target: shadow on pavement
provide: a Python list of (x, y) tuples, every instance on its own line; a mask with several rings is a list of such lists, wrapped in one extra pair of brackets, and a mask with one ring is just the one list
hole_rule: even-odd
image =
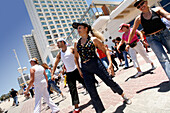
[(147, 90), (155, 88), (159, 88), (158, 91), (159, 92), (166, 92), (170, 91), (170, 81), (166, 81), (159, 84), (159, 85), (146, 88), (143, 89), (136, 92), (136, 93), (140, 93)]
[(118, 107), (115, 112), (112, 113), (125, 113), (123, 111), (126, 107), (126, 105), (124, 101), (123, 104)]
[[(150, 69), (144, 72), (143, 73), (143, 74), (138, 77), (141, 77), (147, 74), (154, 74), (154, 72), (151, 72), (155, 69)], [(133, 75), (126, 79), (125, 82), (126, 82), (130, 79), (134, 79), (139, 78), (134, 76), (137, 74)]]
[[(81, 111), (91, 105), (92, 105), (91, 99), (89, 102), (83, 105), (79, 106), (79, 107)], [(68, 112), (71, 113), (72, 113), (72, 111)]]

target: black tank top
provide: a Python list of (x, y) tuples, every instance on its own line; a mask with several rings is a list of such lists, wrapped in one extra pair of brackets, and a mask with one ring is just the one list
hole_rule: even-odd
[(162, 22), (160, 17), (157, 13), (152, 10), (150, 11), (152, 11), (152, 15), (150, 19), (148, 19), (148, 20), (143, 17), (143, 12), (141, 15), (141, 24), (144, 30), (145, 34), (145, 35), (153, 33), (161, 29), (165, 29), (166, 27), (166, 25)]
[(81, 62), (91, 59), (95, 57), (97, 57), (95, 49), (96, 49), (94, 44), (93, 43), (93, 42), (90, 37), (90, 35), (87, 39), (86, 43), (85, 43), (83, 47), (81, 44), (81, 39), (83, 38), (80, 38), (77, 44), (77, 50), (80, 56), (81, 60)]

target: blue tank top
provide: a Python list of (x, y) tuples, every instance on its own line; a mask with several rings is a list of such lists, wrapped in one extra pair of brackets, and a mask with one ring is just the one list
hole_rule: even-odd
[(89, 35), (86, 42), (83, 47), (81, 44), (81, 39), (83, 38), (80, 38), (77, 44), (77, 50), (80, 56), (81, 60), (81, 62), (91, 59), (95, 57), (97, 57), (95, 50), (96, 49), (94, 44), (90, 37)]
[(51, 73), (49, 69), (46, 69), (45, 71), (47, 75), (48, 80), (51, 80)]

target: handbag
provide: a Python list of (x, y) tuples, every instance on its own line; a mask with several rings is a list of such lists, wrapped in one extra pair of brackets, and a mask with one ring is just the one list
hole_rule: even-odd
[(137, 40), (133, 41), (133, 42), (129, 44), (131, 48), (135, 47), (137, 44)]

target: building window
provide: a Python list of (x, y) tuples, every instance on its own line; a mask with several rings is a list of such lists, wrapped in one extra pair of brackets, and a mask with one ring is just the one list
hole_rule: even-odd
[(50, 16), (50, 13), (45, 13), (46, 16)]
[(57, 25), (57, 28), (61, 28), (61, 25)]
[(49, 45), (53, 44), (55, 42), (51, 41), (48, 41)]
[(47, 39), (52, 39), (52, 37), (51, 36), (47, 36)]
[(47, 30), (49, 28), (45, 26), (45, 27), (42, 28), (45, 30)]
[(41, 9), (37, 9), (37, 12), (41, 12)]
[(48, 12), (48, 9), (44, 9), (44, 12)]
[(47, 1), (47, 3), (51, 3), (51, 1)]
[(50, 9), (50, 11), (56, 11), (54, 9)]
[(47, 17), (47, 20), (51, 20), (51, 17)]
[(52, 20), (51, 22), (50, 20), (49, 25), (53, 24)]
[(54, 1), (54, 3), (57, 3), (57, 1)]
[(56, 33), (57, 31), (56, 30), (52, 30), (52, 33)]
[(53, 5), (49, 5), (49, 7), (53, 7)]
[(50, 59), (48, 55), (46, 59), (47, 64), (51, 63), (50, 62)]
[(41, 3), (45, 3), (45, 1), (40, 1)]
[(38, 1), (36, 0), (34, 0), (34, 3), (38, 3)]
[(47, 25), (46, 22), (41, 22), (42, 25)]
[(62, 34), (60, 34), (60, 37), (64, 37), (65, 36), (62, 32)]
[(41, 13), (39, 13), (38, 16), (43, 16), (43, 14)]
[(40, 18), (40, 20), (46, 20), (44, 18)]
[(47, 7), (47, 5), (42, 5), (42, 7)]
[(59, 32), (63, 32), (63, 30), (61, 29), (59, 29)]
[(56, 25), (57, 24), (61, 23), (59, 21), (55, 21)]
[(52, 13), (52, 15), (56, 15), (56, 13)]
[(57, 17), (53, 17), (55, 20), (59, 18)]
[(50, 34), (50, 32), (49, 31), (45, 31), (45, 34)]
[(55, 51), (51, 51), (53, 57), (54, 59), (57, 55), (58, 51), (57, 50)]
[(35, 5), (35, 7), (40, 7), (40, 5)]
[(50, 26), (51, 30), (52, 29), (56, 28), (54, 26)]
[(58, 38), (58, 34), (56, 34), (55, 33), (54, 38)]

